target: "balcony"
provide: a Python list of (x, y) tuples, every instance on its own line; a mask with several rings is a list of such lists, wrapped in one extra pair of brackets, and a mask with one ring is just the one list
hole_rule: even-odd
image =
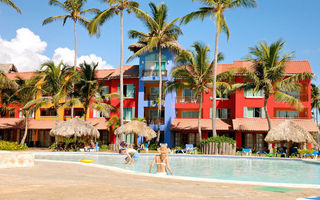
[[(158, 76), (159, 74), (158, 70), (142, 70), (142, 76), (149, 77)], [(162, 76), (167, 76), (167, 70), (162, 70)]]
[[(147, 125), (157, 125), (159, 121), (158, 119), (148, 119), (147, 117), (146, 121)], [(164, 123), (164, 118), (163, 119), (162, 117), (160, 122), (162, 126)]]
[[(145, 95), (144, 98), (145, 101), (151, 101), (155, 100), (159, 98), (159, 95), (157, 94), (148, 94), (150, 95)], [(164, 96), (162, 94), (162, 100), (164, 100)]]
[(191, 96), (192, 97), (186, 96), (177, 96), (176, 99), (176, 103), (200, 103), (200, 99), (199, 97), (195, 97)]

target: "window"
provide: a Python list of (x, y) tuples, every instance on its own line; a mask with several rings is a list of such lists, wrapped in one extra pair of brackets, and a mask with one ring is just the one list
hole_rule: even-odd
[(248, 98), (263, 98), (264, 96), (264, 92), (262, 90), (256, 91), (254, 94), (253, 89), (247, 89), (249, 90), (244, 90), (244, 96)]
[(299, 118), (299, 112), (297, 111), (277, 111), (277, 118)]
[(265, 118), (265, 113), (263, 108), (254, 108), (244, 107), (244, 118)]
[(44, 109), (40, 109), (40, 116), (45, 117), (56, 116), (57, 114), (55, 109), (51, 109), (43, 108)]
[(182, 118), (198, 118), (199, 114), (199, 111), (182, 111)]
[(124, 113), (124, 117), (123, 115), (125, 121), (131, 121), (131, 119), (135, 117), (135, 108), (133, 107), (128, 107), (130, 108), (125, 108), (123, 109)]
[(281, 90), (279, 91), (289, 95), (295, 97), (293, 98), (299, 99), (300, 97), (300, 91), (299, 90), (297, 91), (288, 92), (290, 91), (283, 91)]
[(102, 90), (102, 95), (104, 95), (109, 94), (109, 86), (104, 86)]
[[(21, 108), (19, 111), (19, 118), (24, 118)], [(34, 118), (34, 112), (30, 114), (29, 117), (30, 118)]]
[(217, 93), (216, 98), (221, 99), (229, 99), (230, 98), (230, 94), (226, 94), (218, 95)]
[[(216, 109), (216, 118), (223, 119), (229, 119), (230, 117), (230, 109)], [(210, 108), (210, 118), (212, 118), (212, 108)]]
[(183, 97), (193, 97), (193, 95), (194, 95), (192, 90), (188, 89), (184, 89), (183, 92)]
[[(158, 71), (159, 69), (158, 54), (151, 54), (147, 56), (146, 55), (145, 62), (145, 70), (148, 71)], [(161, 69), (163, 72), (166, 68), (166, 63), (167, 59), (165, 55), (162, 55), (161, 62)]]
[(99, 111), (95, 110), (93, 110), (93, 117), (96, 118), (109, 118), (110, 117), (110, 113), (109, 113), (106, 115), (103, 113)]
[(159, 95), (159, 87), (151, 87), (150, 90), (150, 95), (153, 97), (155, 97)]
[[(135, 84), (126, 84), (123, 89), (124, 97), (130, 98), (134, 98), (136, 93), (136, 88)], [(120, 93), (120, 85), (118, 85), (118, 93)]]

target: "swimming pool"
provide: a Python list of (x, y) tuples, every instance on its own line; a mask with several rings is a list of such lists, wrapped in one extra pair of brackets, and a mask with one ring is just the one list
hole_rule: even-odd
[[(180, 156), (170, 155), (170, 164), (173, 171), (176, 176), (180, 176), (213, 179), (239, 181), (277, 183), (300, 184), (310, 184), (320, 186), (320, 164), (310, 164), (299, 161), (301, 160), (283, 159), (263, 159), (255, 158), (233, 157), (205, 156)], [(140, 155), (139, 161), (133, 166), (126, 165), (124, 162), (124, 156), (115, 154), (92, 154), (64, 153), (35, 153), (35, 158), (37, 159), (79, 162), (82, 158), (93, 159), (95, 164), (105, 165), (133, 171), (148, 173), (153, 157), (152, 155)], [(155, 174), (155, 167), (153, 171)]]

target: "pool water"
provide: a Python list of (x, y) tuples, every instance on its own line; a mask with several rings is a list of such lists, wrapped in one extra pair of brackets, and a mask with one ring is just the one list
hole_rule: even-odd
[[(173, 171), (176, 176), (181, 176), (227, 180), (244, 181), (279, 183), (302, 184), (309, 184), (320, 185), (320, 164), (310, 164), (302, 162), (298, 160), (282, 160), (245, 158), (229, 157), (231, 158), (219, 157), (197, 156), (170, 156), (170, 165)], [(141, 155), (138, 162), (137, 162), (132, 166), (125, 164), (123, 155), (91, 154), (84, 155), (63, 153), (53, 153), (51, 154), (35, 154), (35, 159), (42, 159), (64, 161), (71, 161), (78, 162), (82, 159), (93, 159), (95, 164), (111, 166), (134, 171), (148, 173), (150, 165), (154, 157), (150, 155)], [(155, 166), (152, 173), (156, 172)]]

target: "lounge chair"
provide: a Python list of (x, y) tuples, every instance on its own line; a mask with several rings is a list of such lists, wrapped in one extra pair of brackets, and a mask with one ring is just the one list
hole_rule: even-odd
[(181, 153), (188, 153), (188, 152), (192, 153), (192, 151), (195, 155), (196, 154), (196, 150), (194, 148), (193, 144), (186, 144), (185, 148), (180, 150), (183, 152)]
[(276, 154), (275, 152), (275, 157), (277, 157), (277, 155), (280, 155), (280, 157), (285, 156), (283, 157), (287, 157), (286, 150), (286, 148), (284, 147), (278, 147), (277, 150)]
[(296, 147), (291, 147), (289, 150), (289, 156), (292, 157), (294, 156), (301, 157), (301, 155), (298, 151), (298, 148)]
[(265, 151), (259, 151), (257, 152), (258, 156), (260, 156), (264, 154), (267, 155), (267, 152)]
[(315, 150), (310, 154), (305, 154), (305, 157), (309, 156), (315, 159), (317, 159), (318, 156), (320, 152), (316, 150)]
[(240, 151), (238, 151), (236, 152), (241, 154), (241, 157), (244, 152), (247, 156), (252, 155), (252, 152), (250, 148), (245, 148)]

